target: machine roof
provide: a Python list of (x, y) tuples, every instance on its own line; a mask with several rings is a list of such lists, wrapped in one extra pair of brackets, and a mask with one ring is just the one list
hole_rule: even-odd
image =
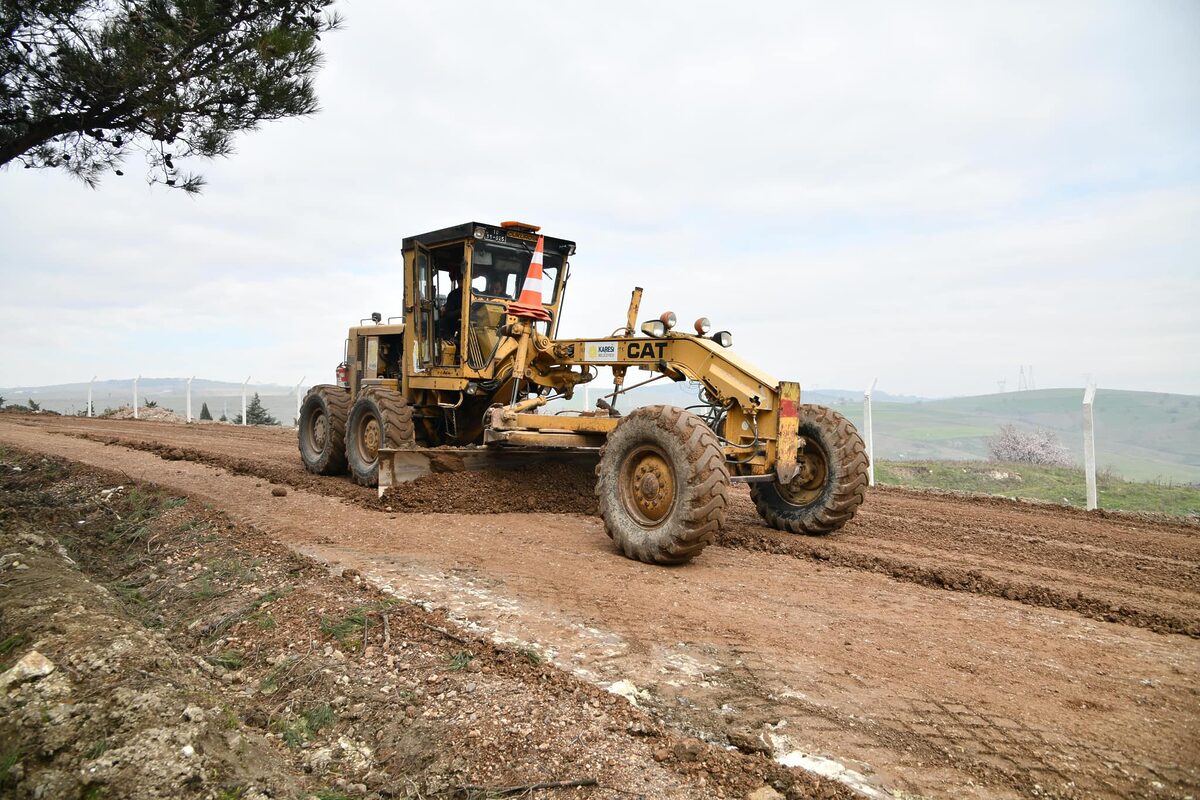
[[(432, 247), (440, 244), (457, 240), (472, 238), (476, 228), (484, 228), (489, 237), (508, 237), (528, 240), (528, 236), (537, 236), (521, 229), (506, 228), (481, 222), (469, 222), (462, 224), (404, 238), (402, 242), (402, 251), (409, 251), (418, 243), (426, 247)], [(553, 252), (565, 253), (573, 251), (576, 242), (568, 240), (545, 236), (545, 248)]]

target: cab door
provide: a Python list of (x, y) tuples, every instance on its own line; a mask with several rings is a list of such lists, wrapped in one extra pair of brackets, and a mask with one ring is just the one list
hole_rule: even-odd
[(413, 281), (412, 292), (413, 301), (410, 307), (413, 315), (411, 326), (414, 333), (409, 351), (414, 372), (424, 372), (434, 364), (436, 355), (434, 351), (438, 310), (435, 284), (433, 278), (433, 262), (428, 248), (418, 243), (414, 243)]

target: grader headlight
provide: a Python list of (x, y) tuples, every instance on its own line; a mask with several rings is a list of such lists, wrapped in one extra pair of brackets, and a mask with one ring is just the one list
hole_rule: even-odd
[(694, 322), (694, 327), (698, 335), (705, 335), (711, 328), (711, 321), (706, 317), (700, 317)]
[(677, 322), (677, 318), (675, 313), (670, 311), (666, 311), (661, 314), (659, 319), (664, 325), (667, 330), (673, 329)]
[(641, 331), (648, 336), (655, 338), (662, 338), (666, 335), (667, 327), (663, 321), (657, 319), (644, 322), (641, 326)]
[(732, 346), (733, 341), (731, 332), (726, 331), (722, 331), (715, 334), (710, 338), (724, 348), (728, 348)]

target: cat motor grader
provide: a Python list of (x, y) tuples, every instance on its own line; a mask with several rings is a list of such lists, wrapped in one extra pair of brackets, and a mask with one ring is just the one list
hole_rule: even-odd
[[(853, 425), (834, 410), (800, 402), (800, 384), (776, 379), (732, 354), (729, 332), (711, 333), (708, 319), (697, 319), (693, 331), (678, 330), (673, 312), (637, 325), (642, 289), (634, 289), (624, 324), (608, 337), (561, 339), (557, 337), (575, 242), (540, 235), (538, 227), (512, 221), (495, 225), (472, 222), (403, 239), (404, 288), (403, 315), (385, 320), (378, 312), (351, 329), (335, 384), (313, 386), (303, 402), (299, 419), (299, 450), (307, 470), (326, 475), (349, 472), (355, 482), (384, 490), (406, 477), (406, 456), (455, 461), (469, 469), (501, 464), (510, 468), (555, 454), (598, 456), (596, 492), (605, 530), (627, 557), (651, 563), (682, 563), (713, 541), (724, 523), (731, 483), (746, 482), (759, 514), (771, 527), (796, 533), (825, 534), (843, 527), (863, 501), (867, 479), (866, 449)], [(637, 408), (623, 415), (615, 409), (624, 392), (660, 378), (698, 385), (698, 404), (684, 408), (662, 405)], [(600, 369), (611, 369), (613, 390), (594, 410), (547, 412), (546, 404), (595, 379)], [(630, 369), (654, 374), (649, 380), (627, 386)]]

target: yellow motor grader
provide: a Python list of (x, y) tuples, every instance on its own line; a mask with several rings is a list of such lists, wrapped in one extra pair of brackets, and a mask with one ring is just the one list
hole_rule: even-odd
[[(724, 522), (730, 483), (746, 482), (760, 515), (770, 526), (795, 533), (825, 534), (843, 527), (864, 500), (868, 463), (862, 439), (849, 421), (829, 408), (801, 403), (799, 383), (778, 380), (731, 354), (731, 333), (710, 333), (709, 321), (701, 317), (690, 331), (679, 330), (672, 312), (637, 325), (642, 289), (634, 288), (624, 324), (608, 337), (559, 339), (557, 335), (575, 242), (540, 235), (538, 227), (512, 221), (494, 225), (472, 222), (404, 239), (404, 316), (384, 320), (378, 312), (350, 329), (336, 384), (314, 386), (303, 401), (299, 421), (299, 450), (307, 470), (326, 475), (348, 472), (357, 483), (384, 489), (403, 479), (405, 455), (454, 460), (470, 466), (529, 463), (548, 454), (598, 454), (596, 493), (606, 531), (627, 557), (651, 563), (680, 563), (691, 559), (716, 537)], [(659, 378), (698, 386), (698, 404), (686, 408), (658, 405), (617, 412), (621, 394)], [(595, 379), (600, 369), (611, 369), (613, 390), (592, 409), (544, 414), (551, 400), (572, 398), (578, 387)], [(649, 380), (627, 385), (630, 369), (653, 373)]]

